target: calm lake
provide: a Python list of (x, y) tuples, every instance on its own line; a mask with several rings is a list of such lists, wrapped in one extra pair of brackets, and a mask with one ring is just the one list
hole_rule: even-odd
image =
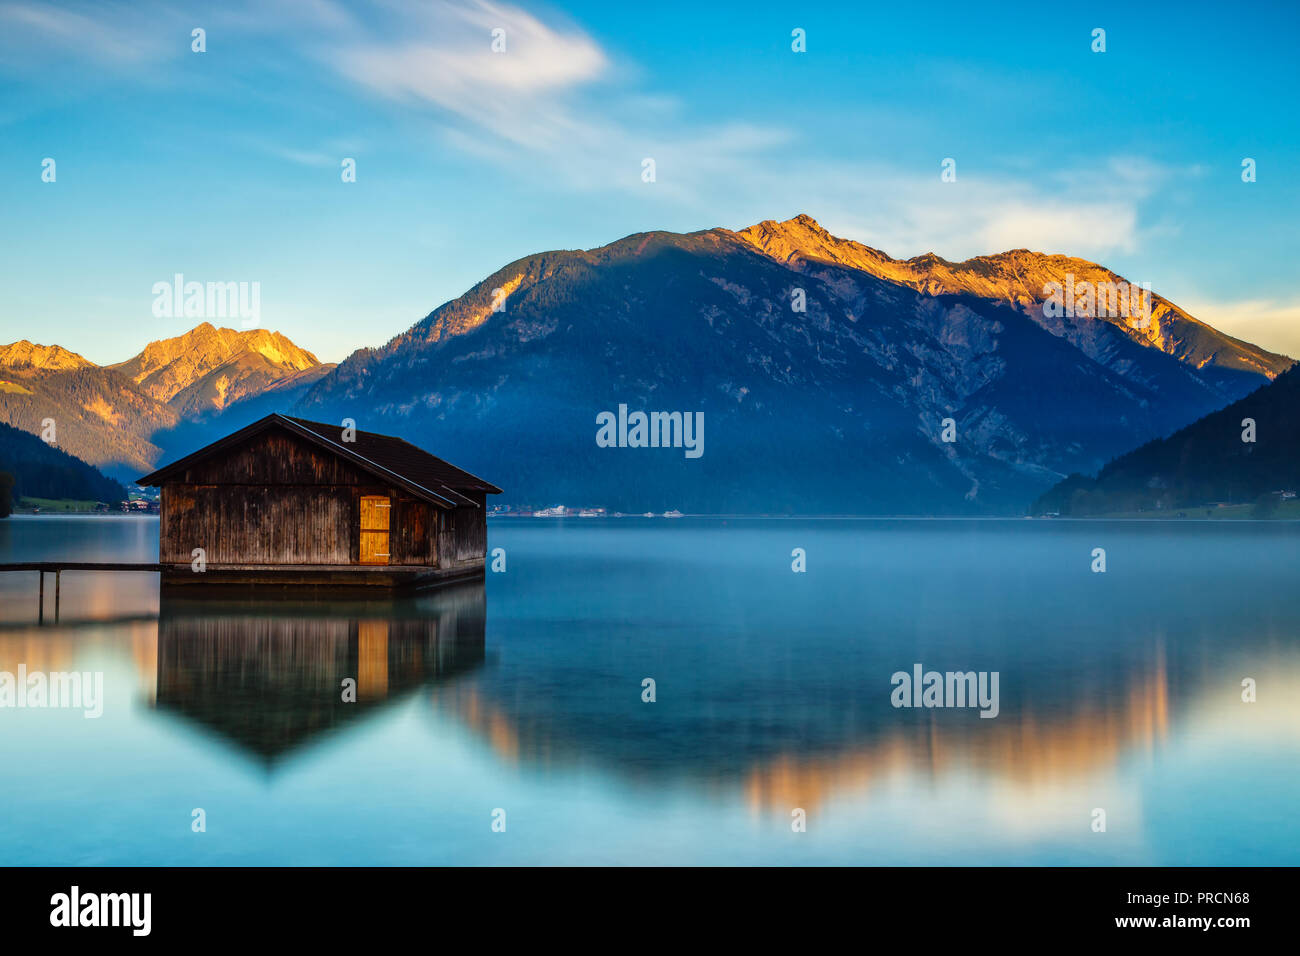
[[(505, 548), (506, 570), (478, 584), (396, 601), (199, 601), (159, 595), (156, 575), (64, 573), (58, 624), (48, 577), (45, 624), (38, 627), (35, 573), (0, 573), (0, 671), (103, 673), (102, 716), (74, 708), (0, 707), (0, 864), (1300, 864), (1300, 526), (1294, 523), (830, 520), (503, 519), (489, 523), (489, 548)], [(0, 560), (156, 561), (157, 518), (14, 517), (0, 522)], [(893, 707), (891, 674), (923, 670), (998, 672), (998, 716), (970, 707)], [(1093, 548), (1105, 548), (1106, 573), (1093, 573)], [(806, 573), (792, 572), (793, 549), (806, 553)], [(344, 680), (356, 681), (356, 702), (342, 702)], [(1242, 702), (1245, 678), (1254, 679), (1257, 701)], [(654, 680), (655, 702), (642, 701), (644, 678)], [(801, 809), (807, 832), (791, 827)]]

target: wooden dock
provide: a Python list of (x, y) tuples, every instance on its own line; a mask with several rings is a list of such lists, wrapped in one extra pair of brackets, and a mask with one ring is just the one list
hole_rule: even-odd
[(61, 590), (61, 572), (66, 571), (115, 571), (158, 572), (164, 570), (161, 565), (154, 563), (107, 563), (64, 561), (53, 561), (49, 562), (30, 562), (0, 563), (0, 571), (39, 571), (39, 599), (38, 624), (44, 624), (44, 609), (45, 577), (46, 573), (53, 573), (55, 581), (54, 590), (55, 597), (54, 620), (58, 623), (59, 617)]
[(245, 564), (209, 564), (204, 572), (194, 572), (189, 564), (162, 566), (161, 584), (168, 590), (220, 589), (230, 591), (257, 589), (266, 592), (321, 592), (357, 594), (421, 589), (484, 576), (484, 564), (475, 563), (453, 568), (439, 568), (426, 565), (409, 565)]
[(54, 561), (50, 562), (32, 562), (0, 563), (0, 571), (33, 571), (57, 573), (64, 570), (93, 571), (114, 571), (159, 572), (168, 567), (157, 563), (108, 563), (65, 561)]
[(45, 574), (54, 574), (54, 621), (58, 623), (61, 597), (61, 573), (66, 572), (151, 572), (160, 574), (160, 586), (168, 589), (200, 586), (226, 591), (267, 590), (285, 593), (323, 590), (332, 593), (372, 593), (383, 590), (415, 590), (434, 587), (484, 576), (483, 564), (474, 564), (454, 569), (442, 569), (421, 565), (271, 565), (257, 564), (209, 565), (199, 573), (188, 564), (92, 562), (72, 561), (39, 561), (0, 563), (0, 572), (34, 571), (39, 573), (38, 624), (44, 624)]

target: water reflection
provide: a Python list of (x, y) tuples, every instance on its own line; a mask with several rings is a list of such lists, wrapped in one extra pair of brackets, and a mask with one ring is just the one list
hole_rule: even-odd
[[(895, 710), (888, 705), (888, 686), (865, 688), (859, 670), (833, 667), (839, 678), (807, 681), (795, 674), (786, 684), (742, 697), (710, 685), (692, 692), (692, 707), (645, 706), (623, 690), (610, 695), (611, 680), (587, 680), (574, 657), (525, 678), (486, 666), (486, 595), (482, 584), (463, 584), (420, 597), (361, 601), (161, 597), (156, 623), (131, 615), (107, 620), (67, 621), (57, 626), (0, 625), (0, 670), (61, 671), (79, 668), (78, 656), (99, 645), (129, 656), (141, 697), (159, 714), (185, 720), (272, 769), (297, 749), (359, 723), (386, 706), (420, 693), (440, 720), (469, 729), (500, 764), (561, 773), (593, 765), (632, 785), (654, 787), (682, 779), (703, 795), (729, 801), (737, 793), (754, 812), (817, 808), (847, 796), (859, 797), (901, 780), (930, 787), (967, 774), (998, 782), (1013, 803), (1111, 775), (1125, 758), (1154, 756), (1174, 737), (1214, 715), (1214, 726), (1231, 730), (1249, 712), (1255, 734), (1272, 724), (1281, 744), (1293, 743), (1300, 703), (1279, 712), (1279, 701), (1300, 702), (1300, 663), (1295, 653), (1279, 655), (1273, 640), (1247, 641), (1236, 657), (1206, 656), (1204, 645), (1170, 649), (1163, 636), (1130, 632), (1114, 655), (1094, 654), (1074, 667), (1047, 670), (1022, 661), (1003, 673), (1002, 713), (994, 720), (979, 719), (975, 710)], [(1270, 701), (1244, 712), (1236, 694), (1239, 674), (1270, 674)], [(356, 701), (344, 703), (342, 681), (356, 681)], [(888, 674), (885, 661), (866, 671)]]
[[(104, 670), (108, 704), (100, 721), (54, 711), (0, 711), (0, 752), (10, 777), (0, 789), (0, 848), (19, 861), (77, 860), (209, 864), (218, 845), (225, 862), (586, 862), (1294, 863), (1300, 832), (1293, 809), (1300, 796), (1300, 592), (1293, 587), (1300, 532), (1271, 526), (1180, 528), (1018, 523), (872, 528), (842, 524), (689, 527), (651, 533), (614, 525), (565, 527), (525, 524), (497, 527), (494, 541), (510, 548), (512, 574), (413, 599), (367, 603), (159, 599), (156, 575), (65, 575), (61, 624), (36, 627), (35, 578), (0, 578), (0, 670)], [(987, 720), (973, 710), (891, 708), (889, 674), (919, 661), (929, 668), (1001, 672), (1000, 716)], [(221, 843), (188, 841), (195, 789), (210, 795), (228, 826)], [(120, 532), (122, 558), (136, 559), (134, 524), (84, 523), (89, 545)], [(511, 806), (520, 840), (491, 840), (483, 808)], [(1089, 573), (1086, 557), (1099, 540), (1126, 560), (1105, 577)], [(784, 558), (795, 543), (820, 556), (816, 574), (793, 576)], [(803, 807), (814, 821), (804, 839), (790, 840), (790, 808)], [(1088, 828), (1092, 807), (1107, 808), (1111, 830), (1102, 838)], [(1244, 677), (1259, 679), (1258, 703), (1240, 700)], [(641, 680), (657, 679), (658, 702), (642, 703)], [(343, 679), (357, 679), (358, 703), (341, 702)], [(10, 528), (10, 537), (39, 530), (34, 521)], [(41, 553), (34, 540), (14, 560)]]
[[(458, 586), (427, 597), (375, 601), (293, 602), (277, 599), (231, 601), (162, 597), (158, 626), (155, 705), (160, 712), (181, 716), (215, 733), (271, 766), (291, 751), (325, 734), (364, 719), (367, 715), (421, 688), (478, 668), (485, 657), (485, 596), (482, 584)], [(355, 701), (344, 702), (346, 680), (355, 681)]]
[[(1178, 739), (1206, 739), (1207, 728), (1225, 736), (1247, 732), (1261, 745), (1293, 746), (1300, 721), (1300, 654), (1255, 648), (1233, 658), (1208, 660), (1199, 649), (1171, 673), (1163, 640), (1153, 640), (1144, 661), (1127, 657), (1102, 673), (1094, 666), (1035, 677), (1012, 690), (998, 719), (980, 720), (974, 710), (933, 709), (897, 710), (854, 696), (836, 700), (836, 688), (815, 687), (807, 694), (782, 696), (784, 711), (806, 717), (829, 697), (835, 717), (808, 720), (770, 715), (756, 705), (729, 715), (717, 700), (707, 721), (685, 722), (674, 718), (670, 708), (635, 741), (613, 727), (639, 715), (609, 714), (609, 721), (574, 722), (564, 700), (549, 706), (523, 702), (520, 692), (502, 700), (482, 681), (435, 690), (432, 701), (439, 712), (472, 728), (501, 762), (570, 771), (596, 761), (629, 783), (662, 787), (677, 778), (722, 801), (738, 790), (752, 811), (787, 814), (792, 807), (812, 808), (896, 785), (933, 789), (961, 779), (991, 781), (1009, 807), (1064, 793), (1086, 801), (1090, 785), (1111, 778), (1126, 760), (1152, 761)], [(1239, 697), (1240, 674), (1270, 674), (1270, 701), (1245, 706)], [(883, 683), (875, 697), (884, 700), (889, 690)], [(772, 740), (798, 741), (774, 748)]]

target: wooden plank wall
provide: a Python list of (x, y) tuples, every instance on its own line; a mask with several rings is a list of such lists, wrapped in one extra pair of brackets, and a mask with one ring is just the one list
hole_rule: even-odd
[[(189, 564), (193, 549), (204, 548), (208, 564), (294, 564), (349, 565), (359, 563), (360, 497), (374, 494), (388, 496), (391, 503), (389, 563), (454, 569), (484, 562), (486, 533), (485, 494), (473, 496), (480, 506), (444, 511), (401, 490), (376, 485), (375, 477), (288, 432), (272, 431), (257, 436), (228, 454), (198, 462), (161, 489), (160, 562)], [(438, 514), (447, 515), (440, 530)]]
[(462, 507), (446, 513), (447, 517), (442, 530), (438, 533), (438, 554), (442, 557), (438, 562), (439, 568), (449, 569), (482, 563), (485, 557), (486, 537), (486, 510), (484, 506), (485, 494), (479, 493), (470, 496), (480, 504), (478, 508)]
[(177, 477), (177, 482), (189, 484), (250, 485), (262, 486), (275, 485), (340, 485), (373, 484), (375, 479), (352, 464), (287, 431), (271, 430), (255, 435), (242, 445), (220, 456), (211, 456), (198, 462)]
[(160, 528), (160, 560), (165, 563), (189, 563), (193, 548), (203, 548), (208, 564), (355, 564), (358, 548), (357, 488), (351, 486), (273, 487), (193, 485), (168, 485), (164, 488), (162, 512), (166, 517), (166, 525)]
[(393, 555), (392, 563), (434, 567), (438, 565), (437, 508), (427, 502), (399, 494), (394, 497), (392, 518), (390, 530), (390, 550)]

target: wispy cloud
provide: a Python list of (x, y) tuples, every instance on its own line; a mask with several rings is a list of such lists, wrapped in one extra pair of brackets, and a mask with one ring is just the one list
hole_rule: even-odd
[[(506, 168), (544, 188), (581, 192), (632, 192), (661, 203), (735, 210), (733, 224), (771, 217), (776, 209), (808, 211), (842, 223), (845, 233), (899, 255), (934, 250), (953, 258), (1023, 246), (1095, 257), (1136, 250), (1142, 236), (1138, 207), (1171, 172), (1139, 157), (1102, 157), (1091, 167), (1061, 170), (1048, 182), (1033, 182), (1018, 175), (960, 172), (956, 183), (941, 183), (937, 156), (932, 169), (819, 158), (815, 143), (799, 142), (796, 130), (721, 117), (710, 121), (686, 120), (679, 103), (655, 90), (626, 90), (611, 80), (613, 57), (578, 28), (551, 26), (515, 7), (497, 4), (442, 5), (402, 24), (398, 39), (345, 37), (321, 59), (369, 93), (441, 120), (441, 134), (452, 147)], [(505, 29), (506, 53), (492, 53), (489, 38), (494, 28)], [(656, 183), (641, 182), (641, 161), (655, 160)]]
[[(956, 183), (940, 182), (939, 155), (928, 168), (843, 156), (826, 157), (796, 124), (776, 125), (723, 115), (699, 116), (640, 77), (637, 70), (578, 25), (505, 3), (471, 0), (416, 4), (374, 0), (235, 0), (218, 8), (152, 4), (35, 6), (24, 1), (0, 4), (0, 22), (9, 26), (7, 46), (84, 51), (129, 75), (143, 64), (186, 53), (191, 26), (208, 26), (210, 48), (243, 52), (232, 68), (253, 69), (259, 40), (269, 44), (295, 77), (384, 107), (418, 131), (433, 130), (444, 146), (498, 167), (515, 182), (554, 192), (631, 195), (673, 209), (678, 220), (699, 209), (710, 210), (698, 226), (733, 225), (808, 211), (833, 230), (902, 257), (932, 250), (953, 259), (1021, 246), (1097, 258), (1137, 251), (1150, 230), (1141, 217), (1142, 203), (1181, 172), (1135, 157), (1100, 157), (1030, 177), (1017, 169), (981, 170), (959, 163)], [(293, 163), (324, 167), (338, 162), (319, 141), (273, 145), (268, 151)], [(655, 159), (656, 182), (641, 181), (641, 162)], [(494, 30), (503, 31), (505, 52), (493, 52)]]
[(173, 19), (147, 4), (109, 7), (96, 3), (57, 5), (15, 2), (0, 4), (0, 48), (7, 62), (50, 65), (49, 56), (56, 55), (95, 61), (109, 66), (132, 67), (180, 53), (187, 47), (178, 40), (173, 51), (169, 50), (164, 25)]
[(276, 145), (268, 145), (263, 148), (270, 154), (291, 163), (302, 166), (317, 168), (333, 167), (338, 166), (339, 160), (337, 155), (308, 150), (289, 148)]
[(331, 65), (358, 83), (383, 96), (426, 103), (491, 126), (506, 136), (511, 132), (497, 122), (503, 115), (524, 115), (534, 99), (573, 88), (598, 78), (608, 67), (607, 55), (595, 41), (578, 30), (553, 28), (527, 12), (511, 6), (474, 2), (462, 5), (451, 3), (411, 10), (411, 16), (400, 25), (400, 38), (371, 38), (346, 44), (332, 52)]
[(1300, 356), (1300, 303), (1266, 299), (1254, 299), (1228, 302), (1220, 301), (1191, 301), (1179, 304), (1190, 314), (1220, 330), (1233, 336), (1289, 356)]
[(899, 258), (932, 252), (954, 260), (1021, 247), (1049, 253), (1062, 253), (1100, 260), (1138, 250), (1145, 234), (1139, 211), (1144, 200), (1183, 174), (1179, 170), (1142, 163), (1142, 174), (1115, 171), (1133, 165), (1128, 159), (1102, 160), (1092, 170), (1075, 170), (1036, 178), (969, 170), (958, 162), (956, 182), (942, 182), (939, 156), (929, 168), (795, 157), (776, 162), (746, 161), (716, 177), (710, 199), (730, 210), (729, 224), (744, 225), (762, 218), (786, 218), (800, 212), (809, 213), (833, 233), (869, 244)]
[(846, 209), (866, 211), (847, 214), (846, 233), (901, 257), (933, 252), (953, 260), (1015, 248), (1026, 248), (1049, 253), (1061, 252), (1095, 259), (1134, 250), (1138, 237), (1138, 203), (1149, 193), (1146, 187), (1102, 191), (1062, 182), (1041, 183), (1017, 178), (958, 174), (957, 182), (941, 182), (937, 163), (932, 171), (878, 169), (859, 189), (858, 204), (848, 203)]

